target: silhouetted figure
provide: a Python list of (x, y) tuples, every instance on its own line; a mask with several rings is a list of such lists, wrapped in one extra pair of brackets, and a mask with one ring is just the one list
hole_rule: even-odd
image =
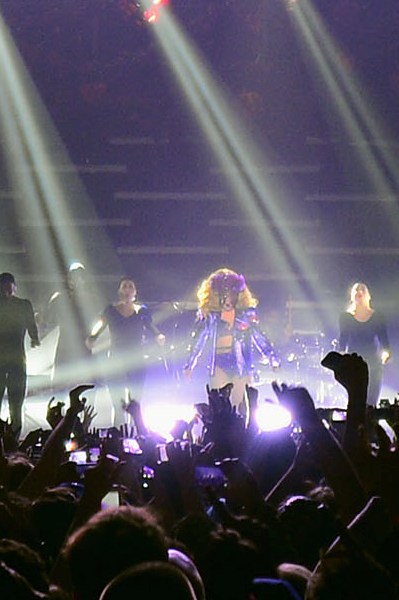
[(67, 389), (69, 385), (71, 374), (75, 377), (77, 373), (87, 374), (91, 352), (85, 344), (86, 334), (94, 322), (98, 309), (95, 304), (94, 295), (86, 284), (85, 275), (86, 271), (84, 266), (80, 263), (73, 263), (68, 270), (65, 288), (54, 293), (50, 299), (46, 319), (47, 330), (59, 326), (59, 335), (55, 353), (52, 383), (55, 390)]
[(14, 276), (10, 273), (5, 272), (0, 274), (0, 408), (6, 389), (7, 391), (11, 425), (14, 434), (18, 439), (22, 426), (22, 407), (25, 397), (27, 376), (26, 369), (25, 336), (27, 331), (31, 340), (31, 346), (35, 347), (40, 345), (32, 304), (29, 300), (16, 297), (17, 288)]

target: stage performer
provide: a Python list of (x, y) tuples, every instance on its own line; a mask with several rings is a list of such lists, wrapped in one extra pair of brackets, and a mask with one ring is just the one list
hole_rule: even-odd
[(131, 398), (137, 401), (141, 400), (145, 379), (145, 348), (154, 338), (161, 347), (165, 342), (165, 337), (154, 324), (149, 309), (145, 305), (136, 301), (137, 290), (134, 281), (129, 277), (122, 277), (119, 283), (118, 292), (119, 300), (115, 303), (107, 305), (99, 320), (85, 342), (89, 348), (93, 348), (95, 341), (108, 326), (110, 337), (110, 345), (109, 358), (113, 361), (110, 365), (112, 382), (110, 389), (114, 412), (113, 421), (113, 426), (119, 426), (125, 422), (124, 400)]
[(340, 333), (339, 340), (339, 348), (342, 352), (359, 354), (368, 363), (369, 373), (369, 382), (367, 402), (372, 406), (377, 406), (382, 385), (383, 370), (384, 366), (390, 358), (391, 352), (384, 316), (372, 307), (372, 301), (370, 291), (365, 283), (357, 282), (350, 289), (350, 302), (346, 311), (340, 315), (339, 324)]
[(56, 327), (59, 326), (59, 334), (55, 353), (52, 380), (53, 391), (58, 395), (70, 389), (71, 377), (92, 377), (90, 369), (94, 368), (90, 352), (85, 343), (87, 333), (93, 325), (101, 308), (93, 291), (86, 281), (86, 269), (82, 263), (75, 262), (71, 264), (66, 275), (63, 289), (58, 290), (51, 296), (47, 308), (44, 332), (48, 333)]
[(8, 272), (0, 273), (0, 410), (4, 395), (7, 388), (9, 409), (11, 421), (11, 428), (16, 438), (19, 438), (22, 426), (22, 408), (25, 397), (27, 376), (26, 370), (25, 337), (27, 331), (29, 335), (32, 349), (40, 345), (32, 304), (29, 299), (22, 299), (16, 296), (17, 289), (14, 275)]
[(256, 307), (258, 302), (247, 286), (244, 276), (226, 268), (222, 268), (210, 274), (202, 283), (197, 293), (198, 307), (196, 325), (191, 335), (188, 360), (184, 368), (185, 373), (188, 377), (196, 366), (201, 355), (207, 350), (208, 354), (209, 385), (213, 389), (218, 389), (229, 383), (233, 383), (231, 398), (232, 405), (240, 409), (242, 413), (246, 414), (246, 401), (245, 386), (251, 383), (255, 369), (254, 364), (254, 350), (273, 368), (279, 367), (279, 360), (272, 345), (260, 328)]

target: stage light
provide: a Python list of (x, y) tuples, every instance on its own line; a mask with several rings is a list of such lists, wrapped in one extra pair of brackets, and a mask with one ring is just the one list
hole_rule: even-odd
[(175, 406), (165, 403), (166, 404), (150, 405), (152, 406), (143, 407), (143, 419), (146, 426), (152, 432), (160, 434), (167, 442), (172, 441), (173, 437), (171, 433), (175, 426), (177, 421), (183, 421), (190, 422), (194, 417), (196, 413), (194, 407), (189, 405), (181, 406)]
[(282, 406), (266, 400), (265, 403), (259, 406), (256, 411), (256, 421), (260, 431), (267, 432), (274, 431), (289, 427), (292, 421), (291, 413)]
[(151, 5), (148, 9), (144, 10), (143, 16), (144, 20), (151, 24), (155, 23), (159, 20), (161, 13), (162, 7), (166, 6), (169, 2), (169, 0), (153, 0)]

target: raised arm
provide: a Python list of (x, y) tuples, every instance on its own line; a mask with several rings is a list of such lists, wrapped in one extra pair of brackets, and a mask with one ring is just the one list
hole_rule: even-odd
[(273, 387), (281, 403), (287, 407), (301, 427), (303, 432), (313, 451), (313, 455), (321, 467), (328, 481), (334, 492), (341, 514), (344, 523), (346, 523), (356, 515), (363, 507), (366, 501), (366, 496), (355, 470), (338, 442), (320, 420), (311, 397), (305, 388), (280, 386), (274, 383)]
[(35, 498), (42, 492), (45, 487), (52, 485), (54, 475), (63, 459), (65, 451), (64, 443), (71, 433), (78, 415), (84, 409), (85, 399), (80, 396), (86, 391), (95, 387), (91, 384), (84, 384), (76, 387), (70, 391), (70, 406), (65, 415), (51, 433), (43, 449), (43, 453), (34, 468), (27, 476), (18, 489), (18, 493), (29, 498)]
[(108, 325), (108, 321), (106, 309), (101, 315), (93, 327), (90, 333), (87, 337), (85, 341), (87, 348), (91, 350), (99, 336), (101, 335)]
[(26, 307), (27, 329), (28, 333), (31, 340), (31, 346), (34, 347), (39, 346), (40, 344), (37, 325), (36, 322), (32, 305), (30, 301), (26, 299)]
[(328, 368), (334, 372), (335, 379), (345, 388), (348, 394), (347, 414), (345, 431), (343, 442), (343, 448), (350, 458), (356, 450), (359, 440), (358, 432), (360, 426), (365, 427), (366, 421), (366, 412), (368, 381), (369, 379), (367, 363), (361, 357), (356, 354), (348, 354), (342, 355), (335, 352), (329, 352), (323, 359), (321, 363), (324, 367)]

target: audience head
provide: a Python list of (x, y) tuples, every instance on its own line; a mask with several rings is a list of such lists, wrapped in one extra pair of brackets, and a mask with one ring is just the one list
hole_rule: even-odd
[(205, 586), (207, 600), (218, 600), (222, 598), (226, 600), (246, 600), (249, 596), (253, 579), (261, 573), (261, 557), (260, 553), (253, 543), (241, 537), (237, 531), (227, 529), (214, 532), (210, 535), (207, 548), (202, 556), (196, 557), (196, 562)]
[(174, 538), (184, 545), (195, 559), (198, 555), (206, 551), (210, 533), (217, 530), (217, 525), (211, 518), (204, 514), (190, 514), (183, 518), (175, 524), (174, 531)]
[(12, 491), (16, 491), (23, 481), (33, 468), (33, 464), (26, 455), (19, 453), (10, 454), (7, 458), (7, 479), (8, 489)]
[(99, 512), (69, 538), (64, 551), (70, 571), (71, 582), (76, 598), (80, 600), (97, 600), (105, 586), (117, 575), (128, 568), (144, 562), (168, 562), (168, 555), (164, 532), (152, 514), (148, 509), (124, 506)]
[(155, 600), (165, 597), (173, 598), (173, 600), (197, 600), (192, 586), (189, 580), (180, 569), (171, 564), (163, 562), (146, 562), (132, 567), (121, 573), (108, 584), (100, 596), (100, 600), (134, 600), (138, 599)]
[(169, 563), (180, 569), (183, 572), (190, 582), (195, 593), (196, 600), (205, 600), (205, 591), (203, 582), (200, 574), (194, 562), (182, 551), (171, 547), (168, 551)]
[(290, 563), (281, 563), (277, 569), (277, 573), (279, 578), (290, 583), (294, 589), (296, 589), (302, 598), (304, 598), (307, 585), (312, 573), (311, 571), (302, 565), (298, 564)]
[(336, 528), (335, 522), (331, 512), (322, 504), (305, 496), (298, 495), (289, 497), (279, 506), (279, 520), (283, 525), (287, 533), (296, 553), (296, 560), (301, 564), (312, 570), (316, 565), (319, 559), (321, 550), (327, 549), (338, 534)]
[[(23, 543), (9, 539), (2, 539), (0, 542), (0, 562), (16, 573), (25, 580), (29, 587), (36, 591), (44, 594), (48, 592), (49, 583), (47, 577), (45, 565), (36, 552)], [(3, 597), (1, 592), (1, 599)]]
[(389, 573), (378, 563), (359, 548), (355, 549), (353, 547), (349, 550), (341, 547), (325, 555), (309, 579), (306, 591), (306, 600), (334, 600), (338, 598), (345, 600), (351, 600), (358, 597), (364, 600), (374, 600), (379, 597), (385, 600), (397, 600), (399, 596), (395, 585)]
[(37, 538), (40, 542), (43, 554), (48, 559), (55, 559), (58, 555), (75, 515), (77, 504), (76, 496), (70, 489), (62, 487), (57, 487), (45, 491), (32, 505), (30, 512), (30, 518), (32, 526)]
[(47, 596), (32, 589), (26, 579), (0, 559), (0, 587), (2, 600), (46, 600)]

